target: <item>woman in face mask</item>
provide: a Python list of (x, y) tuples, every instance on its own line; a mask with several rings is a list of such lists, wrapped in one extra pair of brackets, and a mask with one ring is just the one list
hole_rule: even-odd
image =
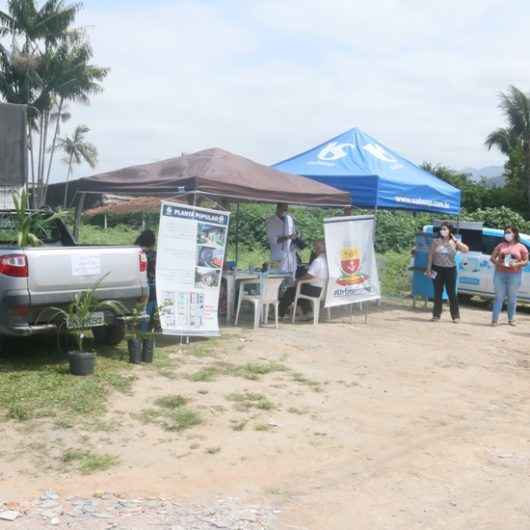
[(496, 326), (505, 298), (507, 302), (508, 323), (515, 327), (515, 317), (517, 301), (517, 293), (521, 284), (522, 270), (528, 263), (528, 251), (526, 247), (520, 243), (518, 229), (513, 226), (507, 226), (504, 231), (504, 241), (495, 248), (490, 259), (495, 266), (494, 286), (495, 288), (495, 298), (492, 315), (492, 325)]
[(458, 323), (460, 319), (458, 300), (456, 292), (456, 281), (457, 277), (456, 260), (456, 255), (457, 251), (468, 252), (469, 248), (464, 244), (458, 241), (453, 234), (452, 226), (447, 223), (442, 223), (439, 232), (439, 237), (434, 239), (429, 253), (427, 270), (425, 274), (433, 280), (434, 288), (434, 301), (432, 321), (439, 321), (442, 313), (443, 296), (444, 286), (449, 299), (451, 317), (454, 323)]

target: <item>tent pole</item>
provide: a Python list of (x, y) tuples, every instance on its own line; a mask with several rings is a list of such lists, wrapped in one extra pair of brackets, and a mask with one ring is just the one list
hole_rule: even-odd
[(86, 194), (85, 193), (81, 193), (77, 204), (75, 213), (74, 234), (74, 239), (78, 242), (79, 237), (81, 221), (85, 198)]
[(240, 204), (241, 203), (237, 202), (236, 207), (236, 240), (235, 255), (236, 269), (237, 267), (239, 255), (239, 230)]

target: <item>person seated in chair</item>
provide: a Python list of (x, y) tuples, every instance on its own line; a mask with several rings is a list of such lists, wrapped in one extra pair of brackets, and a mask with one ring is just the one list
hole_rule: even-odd
[[(309, 281), (301, 286), (300, 293), (312, 297), (319, 297), (322, 291), (325, 286), (329, 276), (326, 255), (325, 240), (315, 240), (314, 247), (315, 257), (311, 263), (306, 273), (297, 279), (297, 283)], [(281, 317), (286, 316), (290, 305), (294, 302), (296, 291), (296, 285), (287, 289), (282, 296), (280, 300), (279, 311)], [(310, 312), (311, 306), (308, 300), (300, 299), (300, 306), (305, 316)]]

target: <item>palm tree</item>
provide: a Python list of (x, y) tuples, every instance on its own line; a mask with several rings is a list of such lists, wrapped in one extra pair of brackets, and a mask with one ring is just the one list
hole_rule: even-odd
[(93, 170), (97, 163), (97, 149), (92, 143), (85, 141), (85, 136), (90, 130), (86, 125), (78, 125), (72, 136), (67, 136), (63, 138), (59, 138), (57, 142), (57, 148), (62, 150), (66, 156), (64, 161), (68, 166), (67, 177), (65, 186), (64, 201), (64, 207), (66, 210), (68, 203), (68, 185), (72, 175), (74, 162), (77, 166), (85, 161)]
[(530, 206), (530, 95), (523, 92), (514, 86), (510, 86), (508, 93), (501, 93), (499, 106), (502, 110), (508, 122), (508, 126), (504, 128), (500, 128), (490, 133), (486, 139), (485, 144), (489, 149), (495, 147), (510, 158), (518, 153), (522, 153), (523, 163), (523, 176), (526, 186), (526, 191), (528, 195), (529, 204)]
[(33, 205), (37, 207), (44, 204), (54, 158), (56, 144), (59, 134), (60, 121), (53, 118), (54, 112), (62, 116), (65, 103), (69, 101), (89, 102), (89, 96), (102, 90), (100, 83), (108, 75), (108, 70), (91, 64), (93, 53), (84, 31), (72, 27), (81, 4), (68, 4), (63, 0), (45, 0), (39, 9), (37, 0), (7, 0), (7, 11), (0, 11), (0, 37), (11, 36), (11, 50), (7, 49), (0, 43), (0, 98), (8, 102), (28, 105), (28, 119), (30, 126), (28, 146), (31, 159), (31, 186), (33, 190)]

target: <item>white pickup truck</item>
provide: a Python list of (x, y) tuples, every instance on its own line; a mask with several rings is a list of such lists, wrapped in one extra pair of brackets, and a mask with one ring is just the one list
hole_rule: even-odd
[[(40, 233), (34, 234), (42, 241), (42, 245), (22, 248), (16, 245), (16, 225), (13, 211), (0, 210), (0, 343), (5, 336), (29, 336), (37, 333), (54, 332), (56, 328), (52, 321), (46, 320), (47, 316), (52, 317), (52, 312), (47, 309), (53, 306), (66, 307), (80, 291), (93, 288), (99, 280), (96, 292), (97, 297), (102, 300), (118, 300), (131, 310), (137, 304), (147, 299), (148, 293), (146, 256), (140, 248), (132, 246), (78, 246), (67, 227), (60, 219), (56, 219), (40, 228)], [(106, 311), (93, 330), (97, 342), (113, 345), (121, 341), (124, 335), (123, 326), (114, 314)], [(38, 215), (49, 216), (50, 212), (42, 211)]]

